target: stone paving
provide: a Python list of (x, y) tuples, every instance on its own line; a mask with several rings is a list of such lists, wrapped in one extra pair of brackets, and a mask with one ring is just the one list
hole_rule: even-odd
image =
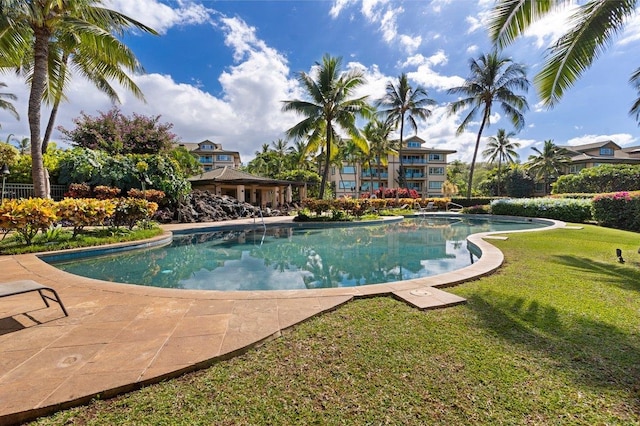
[[(28, 279), (55, 288), (70, 314), (67, 318), (54, 302), (47, 309), (36, 292), (0, 299), (0, 425), (19, 423), (60, 409), (85, 403), (97, 396), (105, 398), (207, 366), (218, 360), (226, 359), (280, 335), (282, 331), (311, 317), (336, 308), (354, 298), (376, 295), (391, 295), (423, 310), (464, 303), (464, 299), (436, 288), (448, 286), (490, 273), (499, 267), (503, 260), (502, 253), (483, 239), (487, 234), (476, 234), (469, 239), (483, 251), (481, 259), (467, 268), (437, 276), (393, 283), (344, 288), (304, 290), (228, 292), (168, 289), (113, 283), (71, 275), (47, 264), (34, 255), (0, 256), (0, 283)], [(212, 227), (219, 224), (166, 225), (165, 230)], [(290, 221), (290, 218), (266, 218), (268, 222)], [(251, 224), (254, 220), (239, 220), (233, 224)]]

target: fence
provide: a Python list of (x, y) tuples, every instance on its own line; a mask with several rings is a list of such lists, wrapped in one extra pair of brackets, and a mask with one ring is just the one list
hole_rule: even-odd
[[(32, 184), (6, 183), (4, 186), (4, 198), (10, 199), (14, 199), (27, 198), (34, 197), (34, 190)], [(67, 190), (67, 186), (63, 185), (51, 185), (51, 195), (52, 199), (58, 201), (64, 198), (64, 194)]]

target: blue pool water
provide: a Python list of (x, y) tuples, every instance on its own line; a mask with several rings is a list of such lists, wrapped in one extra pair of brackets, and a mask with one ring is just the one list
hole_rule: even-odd
[(540, 223), (451, 218), (416, 218), (390, 224), (307, 229), (300, 229), (284, 225), (275, 228), (219, 231), (175, 236), (172, 245), (154, 249), (133, 251), (115, 255), (89, 258), (54, 264), (59, 268), (74, 274), (103, 280), (159, 287), (214, 290), (269, 290), (341, 287), (391, 282), (434, 275), (462, 268), (476, 261), (478, 256), (467, 249), (466, 236), (480, 232), (541, 228), (546, 225)]

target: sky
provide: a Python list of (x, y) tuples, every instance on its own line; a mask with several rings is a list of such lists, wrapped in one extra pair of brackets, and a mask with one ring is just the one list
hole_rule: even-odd
[[(325, 54), (342, 58), (343, 70), (360, 69), (368, 81), (356, 93), (373, 101), (384, 95), (386, 84), (405, 72), (413, 86), (421, 85), (436, 102), (428, 120), (418, 123), (418, 136), (426, 141), (425, 147), (457, 150), (447, 159), (471, 162), (479, 122), (472, 123), (462, 135), (455, 134), (464, 113), (447, 115), (447, 104), (455, 100), (446, 90), (461, 85), (469, 75), (469, 61), (492, 49), (486, 28), (493, 0), (282, 0), (278, 1), (144, 0), (104, 0), (104, 4), (156, 29), (158, 36), (136, 32), (125, 35), (123, 41), (133, 50), (145, 72), (131, 76), (145, 95), (144, 102), (119, 89), (122, 113), (160, 116), (160, 123), (171, 123), (180, 142), (198, 142), (207, 139), (222, 144), (225, 150), (238, 151), (245, 165), (264, 145), (285, 137), (285, 132), (302, 119), (298, 115), (281, 112), (283, 101), (305, 98), (297, 78), (300, 72), (310, 72)], [(542, 107), (533, 85), (526, 95), (530, 108), (525, 115), (525, 127), (511, 140), (522, 145), (518, 151), (522, 163), (549, 138), (557, 145), (575, 145), (611, 139), (622, 147), (640, 145), (638, 123), (627, 113), (638, 95), (627, 81), (640, 64), (640, 17), (634, 16), (601, 56), (552, 110)], [(531, 81), (543, 63), (546, 50), (566, 28), (573, 5), (537, 23), (503, 54), (526, 67)], [(93, 117), (114, 107), (109, 99), (80, 76), (73, 77), (58, 115), (57, 125), (69, 130), (75, 127), (73, 120), (83, 112)], [(19, 121), (0, 109), (0, 140), (29, 137), (27, 117), (28, 88), (23, 79), (8, 71), (0, 76), (7, 87), (2, 91), (19, 97), (13, 103), (21, 117)], [(481, 151), (488, 136), (494, 136), (501, 127), (512, 132), (512, 125), (499, 108), (494, 108), (490, 127), (484, 130)], [(58, 130), (52, 138), (60, 147), (68, 146)], [(49, 113), (46, 106), (43, 110), (43, 130)], [(415, 133), (405, 129), (405, 138)]]

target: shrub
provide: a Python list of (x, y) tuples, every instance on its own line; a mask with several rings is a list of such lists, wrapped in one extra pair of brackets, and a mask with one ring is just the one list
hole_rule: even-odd
[(83, 230), (85, 226), (95, 226), (104, 224), (105, 220), (109, 218), (114, 214), (116, 203), (112, 200), (103, 200), (88, 198), (84, 199), (66, 198), (56, 204), (56, 208), (57, 216), (61, 219), (69, 221), (73, 227), (73, 237), (75, 237)]
[(597, 195), (592, 201), (593, 217), (600, 225), (620, 229), (638, 232), (640, 231), (640, 191), (632, 192), (619, 192)]
[(101, 185), (97, 185), (93, 190), (94, 197), (100, 200), (105, 200), (110, 199), (117, 198), (121, 191), (119, 188), (112, 187)]
[(504, 199), (496, 200), (491, 203), (491, 213), (497, 215), (504, 215), (547, 218), (570, 222), (584, 222), (592, 218), (591, 209), (591, 200), (585, 199), (555, 199), (546, 197), (544, 198), (522, 199)]
[(127, 198), (118, 198), (113, 219), (114, 225), (119, 226), (126, 226), (130, 229), (133, 229), (137, 222), (151, 218), (153, 214), (157, 211), (158, 207), (157, 203), (148, 201), (143, 199), (129, 197)]
[(476, 206), (464, 207), (461, 209), (461, 213), (468, 214), (488, 214), (492, 211), (489, 205), (474, 205)]
[(578, 174), (574, 174), (559, 176), (557, 180), (553, 185), (553, 193), (609, 193), (623, 191), (634, 191), (640, 189), (640, 165), (601, 165), (596, 167), (584, 168)]
[(163, 191), (151, 189), (143, 191), (138, 189), (132, 188), (127, 193), (128, 196), (134, 198), (145, 199), (152, 202), (159, 204), (165, 199), (165, 194)]
[(34, 198), (29, 199), (11, 200), (6, 200), (0, 206), (0, 227), (8, 229), (14, 229), (22, 238), (27, 245), (31, 244), (38, 231), (48, 229), (57, 219), (54, 201), (50, 199)]
[(89, 185), (85, 183), (73, 183), (69, 185), (68, 191), (64, 195), (65, 197), (74, 198), (89, 198), (93, 196), (92, 191)]

